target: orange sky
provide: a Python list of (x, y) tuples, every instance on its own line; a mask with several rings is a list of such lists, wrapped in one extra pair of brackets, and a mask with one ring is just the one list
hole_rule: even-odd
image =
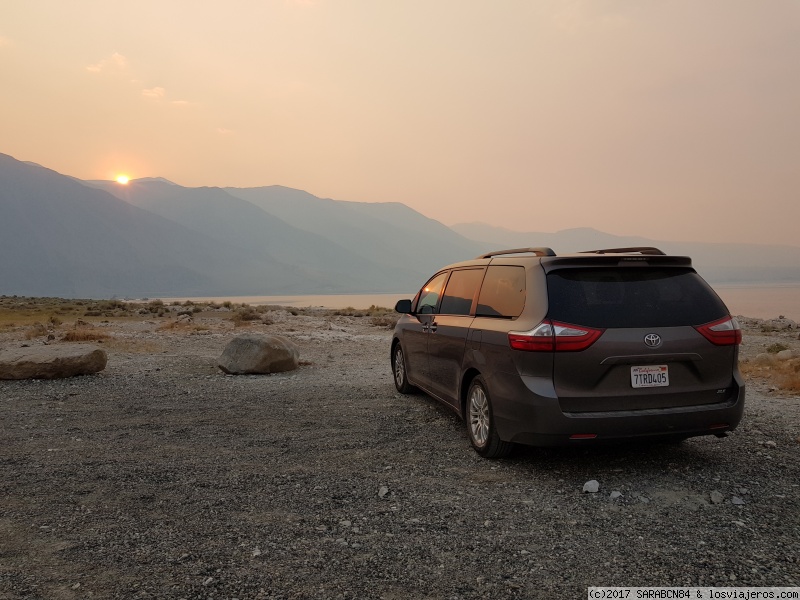
[(800, 244), (800, 4), (794, 0), (555, 1), (390, 0), (238, 0), (0, 1), (0, 151), (83, 179), (160, 176), (186, 186), (250, 186), (279, 184), (342, 200), (402, 202), (446, 224), (479, 221), (523, 231), (548, 231), (588, 225), (611, 233), (642, 235), (657, 239)]

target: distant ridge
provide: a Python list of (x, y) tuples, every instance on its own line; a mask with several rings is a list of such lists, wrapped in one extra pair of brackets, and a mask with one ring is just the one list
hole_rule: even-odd
[(609, 234), (589, 228), (567, 229), (554, 233), (513, 231), (480, 223), (460, 224), (449, 228), (401, 203), (366, 203), (319, 198), (307, 192), (281, 186), (247, 188), (217, 187), (187, 188), (160, 177), (139, 178), (122, 185), (112, 181), (82, 181), (35, 164), (0, 155), (0, 295), (83, 297), (204, 296), (375, 293), (413, 293), (439, 268), (495, 249), (547, 245), (560, 252), (635, 245), (658, 246), (668, 253), (691, 255), (697, 269), (712, 283), (751, 284), (800, 283), (800, 247), (738, 244), (680, 243)]
[(631, 236), (617, 236), (589, 228), (579, 228), (565, 229), (554, 233), (514, 231), (481, 223), (453, 224), (452, 229), (469, 238), (495, 249), (536, 245), (548, 246), (561, 253), (612, 247), (655, 246), (670, 254), (690, 256), (696, 269), (710, 282), (720, 284), (743, 284), (762, 283), (767, 284), (800, 283), (800, 246), (696, 242), (674, 242)]

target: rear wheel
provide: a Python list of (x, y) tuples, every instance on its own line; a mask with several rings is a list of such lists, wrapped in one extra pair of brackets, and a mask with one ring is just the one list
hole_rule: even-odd
[(483, 379), (479, 375), (470, 384), (467, 397), (465, 414), (469, 439), (476, 452), (481, 456), (487, 458), (500, 458), (508, 455), (513, 448), (513, 444), (501, 440), (498, 435), (494, 423), (491, 402)]
[(401, 344), (398, 342), (395, 346), (392, 353), (392, 368), (395, 387), (401, 394), (411, 394), (415, 389), (408, 381), (406, 365), (404, 353)]

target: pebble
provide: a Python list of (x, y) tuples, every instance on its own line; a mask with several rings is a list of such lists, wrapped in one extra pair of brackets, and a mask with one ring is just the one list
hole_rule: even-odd
[(583, 493), (597, 493), (600, 488), (600, 483), (596, 480), (589, 480), (584, 484), (583, 489)]
[(742, 498), (735, 496), (731, 498), (731, 503), (735, 505), (743, 505), (746, 503), (745, 502)]
[(623, 496), (623, 494), (619, 491), (612, 491), (610, 495), (610, 499), (614, 500), (619, 498)]
[(722, 493), (716, 490), (715, 490), (710, 493), (710, 500), (712, 504), (720, 504), (724, 501), (724, 497)]
[(381, 486), (379, 489), (378, 494), (379, 498), (384, 498), (389, 492), (389, 488), (386, 486)]

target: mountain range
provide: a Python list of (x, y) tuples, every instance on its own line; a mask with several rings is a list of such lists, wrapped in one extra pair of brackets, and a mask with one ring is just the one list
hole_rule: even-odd
[(450, 228), (399, 203), (364, 203), (319, 198), (303, 191), (279, 186), (248, 188), (184, 187), (160, 178), (136, 179), (125, 185), (109, 181), (83, 181), (0, 153), (0, 295), (83, 297), (126, 297), (213, 296), (411, 292), (437, 269), (447, 264), (503, 247), (551, 246), (558, 252), (607, 247), (656, 245), (669, 253), (692, 255), (698, 270), (712, 282), (749, 283), (800, 282), (800, 247), (733, 244), (677, 243), (615, 236), (590, 229), (569, 229), (557, 233), (517, 232), (481, 224), (461, 224)]

